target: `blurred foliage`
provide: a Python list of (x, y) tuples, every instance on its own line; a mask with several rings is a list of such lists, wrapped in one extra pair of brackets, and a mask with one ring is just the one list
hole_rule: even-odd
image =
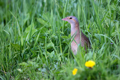
[[(0, 57), (0, 80), (26, 80), (30, 79), (31, 80), (41, 80), (52, 79), (58, 80), (62, 79), (69, 80), (74, 80), (78, 79), (83, 80), (95, 80), (93, 79), (102, 80), (114, 80), (112, 79), (119, 80), (120, 78), (120, 48), (119, 50), (120, 44), (120, 1), (118, 0), (71, 0), (16, 0), (0, 0)], [(80, 27), (84, 34), (89, 38), (92, 45), (92, 50), (89, 49), (86, 55), (84, 49), (80, 46), (79, 50), (79, 54), (75, 56), (71, 54), (70, 47), (71, 40), (70, 29), (70, 24), (61, 20), (63, 18), (71, 15), (76, 16), (79, 21)], [(88, 60), (93, 60), (97, 63), (93, 69), (86, 68), (84, 64)], [(79, 72), (74, 76), (72, 75), (72, 71), (76, 66)]]

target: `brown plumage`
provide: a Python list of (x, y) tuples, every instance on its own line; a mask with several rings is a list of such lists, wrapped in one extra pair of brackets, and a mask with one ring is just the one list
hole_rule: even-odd
[(85, 51), (87, 47), (90, 47), (90, 41), (89, 40), (83, 33), (80, 29), (79, 27), (79, 23), (77, 18), (73, 16), (70, 16), (62, 19), (62, 20), (69, 22), (71, 25), (71, 36), (73, 37), (72, 40), (71, 44), (71, 48), (74, 54), (77, 54), (77, 51), (79, 44), (85, 48)]

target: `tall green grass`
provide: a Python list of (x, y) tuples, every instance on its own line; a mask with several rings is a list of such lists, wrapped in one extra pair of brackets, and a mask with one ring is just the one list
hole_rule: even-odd
[[(0, 3), (0, 60), (0, 79), (3, 80), (29, 80), (27, 79), (34, 80), (51, 80), (55, 79), (56, 80), (94, 80), (119, 80), (120, 78), (120, 21), (120, 1), (118, 0), (71, 0), (16, 0), (1, 0)], [(91, 48), (86, 55), (84, 50), (80, 45), (79, 52), (80, 53), (75, 56), (72, 53), (70, 47), (71, 40), (70, 31), (70, 24), (61, 20), (61, 19), (71, 15), (75, 16), (78, 18), (81, 29), (86, 36), (89, 37), (92, 46), (92, 50)], [(89, 60), (93, 60), (97, 64), (91, 69), (85, 67), (85, 62)], [(72, 70), (75, 68), (79, 69), (76, 75), (72, 75)]]

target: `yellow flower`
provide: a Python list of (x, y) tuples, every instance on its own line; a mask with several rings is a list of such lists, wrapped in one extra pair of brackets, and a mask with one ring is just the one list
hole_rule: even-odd
[(85, 65), (87, 67), (92, 68), (95, 64), (95, 62), (91, 60), (90, 60), (86, 62)]
[(78, 69), (74, 68), (74, 70), (72, 72), (73, 75), (76, 75)]

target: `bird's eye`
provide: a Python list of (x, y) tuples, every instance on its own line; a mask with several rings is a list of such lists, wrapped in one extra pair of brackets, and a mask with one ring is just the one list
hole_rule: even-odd
[(71, 19), (72, 19), (72, 17), (68, 18)]

